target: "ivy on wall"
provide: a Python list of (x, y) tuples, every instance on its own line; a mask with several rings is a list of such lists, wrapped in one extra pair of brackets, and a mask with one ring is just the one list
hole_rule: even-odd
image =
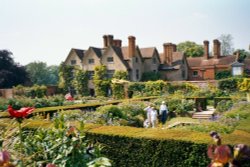
[[(112, 90), (113, 97), (116, 99), (121, 99), (125, 98), (125, 92), (126, 94), (128, 90), (125, 90), (124, 84), (128, 84), (127, 83), (121, 82), (120, 83), (116, 82), (112, 82), (111, 86)], [(127, 71), (115, 71), (113, 78), (113, 79), (124, 80), (128, 79), (128, 75)]]
[(107, 69), (106, 66), (102, 65), (98, 66), (96, 66), (94, 70), (94, 73), (93, 82), (95, 86), (95, 92), (96, 96), (105, 96), (107, 95), (107, 91), (110, 85), (110, 80), (106, 78)]
[(88, 75), (87, 71), (84, 71), (80, 69), (75, 69), (74, 76), (75, 76), (74, 78), (74, 82), (73, 80), (74, 87), (77, 93), (77, 94), (87, 96), (89, 95), (88, 82), (89, 78), (88, 80)]
[(58, 87), (62, 89), (64, 93), (66, 93), (70, 91), (73, 87), (73, 82), (72, 82), (74, 77), (73, 73), (74, 71), (74, 67), (72, 66), (67, 65), (63, 64), (61, 64), (59, 68), (59, 82)]

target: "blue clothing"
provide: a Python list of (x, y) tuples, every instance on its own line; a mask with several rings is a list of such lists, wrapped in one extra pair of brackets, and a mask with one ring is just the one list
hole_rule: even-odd
[(167, 111), (165, 110), (162, 111), (161, 120), (162, 124), (165, 124), (167, 119)]

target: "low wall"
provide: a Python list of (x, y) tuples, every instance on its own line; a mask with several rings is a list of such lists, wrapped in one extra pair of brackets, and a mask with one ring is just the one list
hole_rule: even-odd
[(13, 98), (13, 89), (0, 89), (0, 97), (7, 98)]

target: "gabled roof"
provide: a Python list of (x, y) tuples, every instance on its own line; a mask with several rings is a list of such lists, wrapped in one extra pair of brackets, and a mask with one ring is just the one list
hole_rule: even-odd
[(74, 50), (79, 58), (81, 61), (84, 55), (85, 51), (85, 50), (72, 48), (72, 50)]
[[(121, 47), (121, 51), (123, 56), (123, 59), (127, 61), (128, 60), (130, 60), (128, 49), (128, 46), (123, 46), (125, 47)], [(140, 50), (138, 46), (137, 45), (135, 51), (138, 51), (140, 57), (142, 58), (142, 56)]]
[(86, 50), (79, 49), (73, 48), (72, 48), (69, 53), (65, 60), (65, 62), (68, 60), (72, 52), (75, 52), (79, 59), (82, 60)]
[(156, 48), (154, 47), (150, 47), (146, 48), (140, 48), (140, 51), (143, 58), (152, 58), (153, 55)]
[(102, 53), (105, 54), (106, 51), (107, 53), (108, 49), (111, 48), (122, 62), (129, 71), (130, 68), (128, 62), (124, 60), (122, 50), (120, 47), (112, 46), (109, 47), (110, 48), (105, 49), (106, 50)]
[(102, 49), (100, 48), (93, 47), (89, 47), (89, 49), (92, 49), (99, 58), (102, 56)]
[(220, 59), (216, 59), (212, 57), (211, 57), (208, 59), (206, 59), (203, 57), (187, 58), (188, 63), (190, 67), (202, 67), (206, 66), (223, 65), (229, 65), (235, 62), (236, 60), (236, 55), (233, 55), (229, 56), (225, 56), (218, 58)]
[[(183, 59), (185, 58), (183, 53), (181, 52), (173, 52), (172, 59), (172, 65), (174, 65), (181, 64)], [(163, 54), (165, 53), (162, 53), (160, 54), (161, 64), (163, 64), (163, 60), (165, 55)]]

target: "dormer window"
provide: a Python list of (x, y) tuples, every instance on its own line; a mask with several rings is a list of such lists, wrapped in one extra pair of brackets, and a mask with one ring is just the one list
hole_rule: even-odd
[(107, 57), (107, 62), (109, 63), (113, 63), (114, 62), (113, 57)]
[(94, 64), (94, 59), (88, 59), (88, 63), (90, 64)]

